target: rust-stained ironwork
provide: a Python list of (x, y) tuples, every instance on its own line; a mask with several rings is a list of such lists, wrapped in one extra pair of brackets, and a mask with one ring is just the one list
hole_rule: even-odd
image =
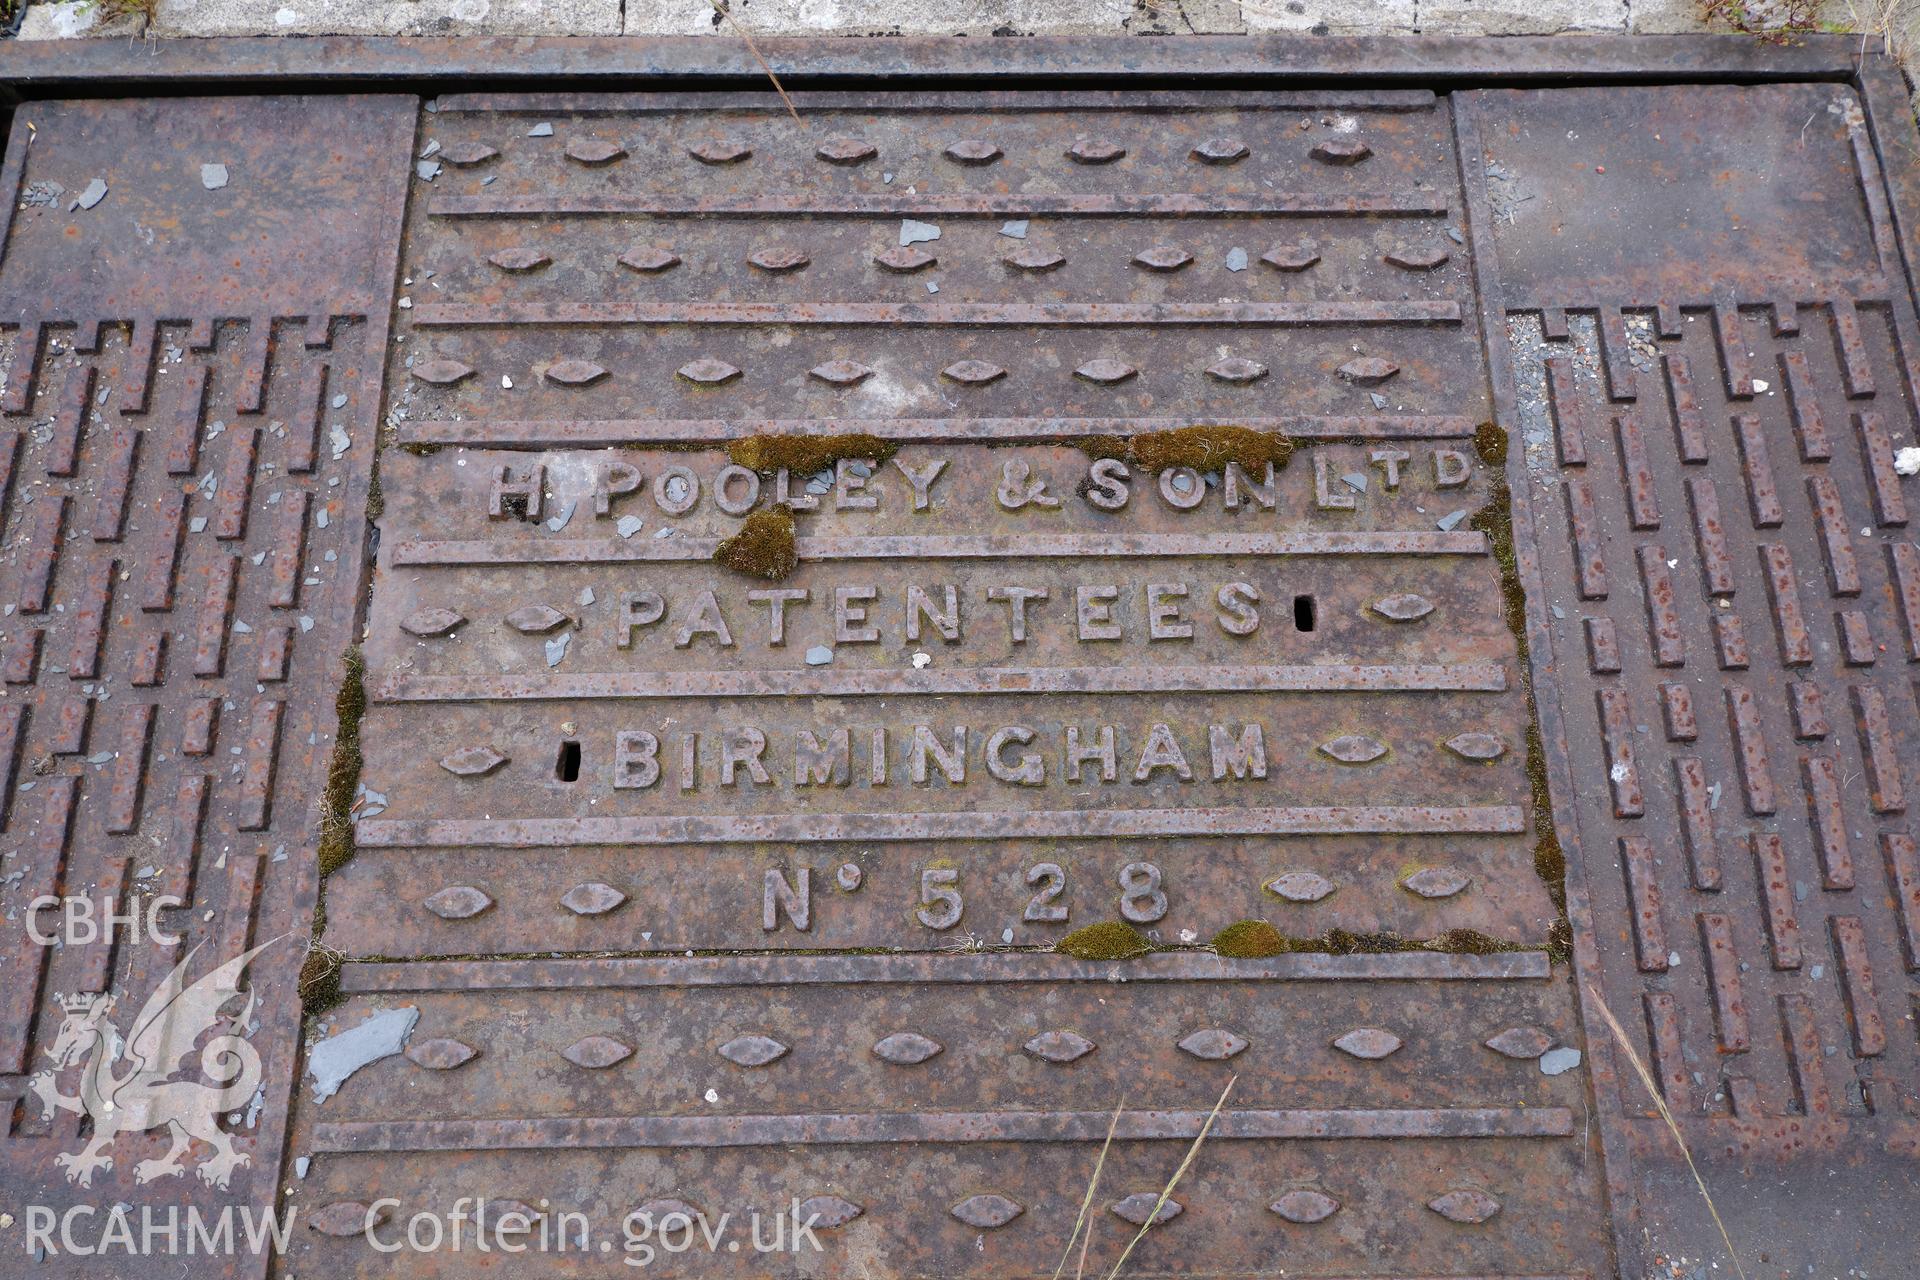
[[(1910, 119), (1876, 139), (1853, 86), (1776, 86), (1464, 94), (1459, 134), (1482, 277), (1499, 419), (1516, 440), (1508, 464), (1540, 711), (1569, 880), (1578, 973), (1623, 1025), (1698, 1163), (1747, 1270), (1819, 1268), (1841, 1254), (1867, 1272), (1911, 1265), (1898, 1226), (1910, 1196), (1920, 1041), (1887, 1030), (1910, 1019), (1917, 895), (1905, 793), (1920, 756), (1912, 735), (1920, 579), (1897, 454), (1915, 441), (1915, 322), (1908, 269), (1880, 165), (1913, 144)], [(1591, 1009), (1596, 1086), (1625, 1269), (1653, 1266), (1655, 1253), (1723, 1256), (1718, 1231), (1654, 1102)]]
[[(1129, 1262), (1143, 1273), (1589, 1280), (1727, 1260), (1670, 1133), (1607, 1031), (1606, 1001), (1673, 1112), (1749, 1270), (1848, 1259), (1891, 1275), (1913, 1130), (1920, 861), (1909, 825), (1920, 556), (1906, 535), (1918, 344), (1908, 246), (1920, 151), (1887, 63), (1843, 38), (1782, 50), (1704, 41), (1542, 43), (1251, 41), (766, 43), (783, 78), (983, 76), (968, 88), (798, 90), (798, 125), (723, 42), (444, 42), (308, 41), (54, 51), (0, 45), (18, 93), (110, 74), (170, 87), (202, 82), (223, 50), (236, 74), (522, 82), (534, 93), (28, 103), (8, 145), (1, 286), (0, 901), (10, 980), (0, 986), (0, 1186), (14, 1205), (276, 1205), (295, 1222), (284, 1259), (244, 1248), (190, 1261), (197, 1274), (469, 1276), (512, 1259), (566, 1277), (663, 1254), (662, 1220), (699, 1219), (719, 1240), (670, 1259), (689, 1274), (1031, 1276), (1059, 1257), (1110, 1130), (1089, 1266), (1156, 1222)], [(193, 946), (192, 976), (268, 945), (225, 1005), (262, 1059), (258, 1093), (201, 1113), (150, 1098), (85, 1119), (66, 1108), (93, 1019), (143, 1050), (127, 1018)], [(160, 911), (182, 940), (32, 944), (26, 903), (45, 891)], [(341, 972), (300, 1043), (295, 975), (317, 900)], [(368, 706), (330, 780), (338, 656), (362, 641)], [(823, 1254), (754, 1253), (751, 1214), (813, 1223)], [(779, 557), (715, 553), (757, 512), (794, 528)], [(51, 1250), (47, 1274), (174, 1273), (180, 1259), (79, 1259)], [(1633, 89), (1434, 90), (1569, 75)], [(1229, 86), (1254, 69), (1269, 87), (1150, 89), (1141, 77), (1188, 74)], [(715, 92), (630, 92), (647, 75), (727, 85)], [(1159, 1194), (1202, 1129), (1208, 1138), (1164, 1205)]]
[[(1578, 1120), (1582, 1076), (1542, 1072), (1539, 1054), (1574, 1037), (1572, 993), (1547, 965), (1554, 889), (1533, 870), (1525, 699), (1490, 537), (1471, 517), (1496, 496), (1472, 436), (1487, 406), (1446, 105), (1425, 92), (899, 98), (803, 94), (804, 135), (767, 99), (710, 112), (648, 96), (442, 99), (425, 135), (451, 161), (415, 196), (403, 270), (413, 286), (391, 362), (384, 535), (368, 641), (367, 783), (386, 807), (357, 823), (358, 855), (329, 881), (330, 939), (384, 963), (349, 967), (337, 1027), (401, 1006), (419, 1009), (423, 1052), (374, 1064), (301, 1117), (296, 1143), (316, 1160), (299, 1202), (350, 1219), (376, 1184), (442, 1197), (540, 1151), (511, 1197), (551, 1214), (589, 1168), (605, 1188), (567, 1201), (606, 1229), (631, 1210), (677, 1203), (712, 1216), (768, 1196), (834, 1201), (832, 1245), (913, 1273), (1012, 1275), (1066, 1245), (1080, 1182), (1124, 1096), (1094, 1255), (1112, 1258), (1153, 1207), (1144, 1171), (1176, 1162), (1230, 1073), (1243, 1074), (1177, 1207), (1135, 1255), (1150, 1269), (1260, 1271), (1278, 1264), (1370, 1274), (1367, 1240), (1392, 1239), (1395, 1274), (1581, 1274), (1604, 1241)], [(750, 512), (790, 510), (798, 569), (772, 583), (713, 561)], [(1122, 919), (1164, 953), (1116, 965), (1048, 953), (1075, 928)], [(1247, 961), (1197, 949), (1234, 922), (1264, 918), (1309, 951)], [(364, 1243), (307, 1235), (294, 1266), (327, 1275), (361, 1265)], [(866, 440), (819, 474), (781, 465), (784, 439)], [(1155, 437), (1221, 426), (1209, 471), (1167, 463)], [(1248, 429), (1292, 442), (1229, 462)], [(717, 448), (756, 434), (753, 471)], [(1571, 1179), (1585, 1208), (1549, 1209)]]
[[(339, 655), (356, 640), (367, 561), (366, 504), (416, 103), (411, 98), (286, 98), (33, 103), (16, 113), (5, 166), (0, 332), (7, 379), (0, 400), (0, 505), (8, 531), (0, 558), (0, 822), (0, 1187), (10, 1218), (2, 1272), (150, 1274), (182, 1262), (140, 1255), (140, 1208), (175, 1210), (184, 1251), (189, 1210), (213, 1226), (223, 1205), (263, 1210), (276, 1203), (299, 1037), (297, 983), (313, 921), (321, 790), (334, 737)], [(262, 947), (220, 1013), (241, 1019), (239, 1049), (200, 1039), (210, 1021), (168, 1016), (165, 1033), (143, 1038), (135, 1021), (176, 964), (197, 980)], [(81, 1248), (99, 1246), (114, 1204), (128, 1205), (133, 1241), (88, 1261), (24, 1235), (36, 1215), (95, 1210), (70, 1238)], [(217, 1248), (193, 1258), (195, 1275), (264, 1275), (266, 1256)]]

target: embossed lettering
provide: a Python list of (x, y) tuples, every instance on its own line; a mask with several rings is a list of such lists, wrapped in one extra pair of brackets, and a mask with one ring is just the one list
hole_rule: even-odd
[(931, 487), (947, 466), (947, 459), (934, 459), (918, 468), (910, 467), (899, 458), (894, 458), (894, 464), (911, 485), (913, 493), (913, 510), (922, 511), (929, 509)]
[(1089, 469), (1085, 496), (1091, 504), (1103, 510), (1114, 511), (1125, 508), (1130, 496), (1130, 474), (1125, 464), (1115, 459), (1101, 459), (1093, 462)]
[(990, 586), (987, 593), (989, 600), (1006, 602), (1009, 606), (1010, 639), (1012, 643), (1025, 643), (1027, 639), (1027, 621), (1026, 606), (1029, 601), (1045, 601), (1050, 597), (1047, 589), (1016, 586)]
[(658, 741), (654, 734), (644, 731), (621, 731), (616, 734), (614, 756), (614, 787), (622, 789), (642, 789), (652, 786), (659, 778)]

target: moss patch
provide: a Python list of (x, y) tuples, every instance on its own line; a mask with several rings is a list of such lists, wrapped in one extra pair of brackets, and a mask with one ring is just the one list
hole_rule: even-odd
[(1079, 442), (1082, 451), (1097, 458), (1122, 458), (1153, 474), (1180, 465), (1202, 472), (1217, 471), (1230, 462), (1255, 475), (1262, 474), (1269, 463), (1277, 470), (1286, 467), (1293, 451), (1293, 441), (1284, 435), (1235, 426), (1196, 426), (1124, 437), (1090, 437)]
[(1106, 921), (1079, 929), (1059, 940), (1054, 947), (1055, 952), (1084, 960), (1119, 960), (1136, 958), (1152, 953), (1154, 946), (1134, 928), (1120, 921)]
[(1242, 920), (1230, 924), (1219, 931), (1211, 942), (1216, 953), (1229, 958), (1246, 959), (1262, 959), (1284, 954), (1289, 950), (1288, 940), (1270, 924), (1262, 920)]
[(736, 534), (720, 542), (714, 551), (713, 560), (724, 567), (749, 576), (778, 581), (790, 575), (798, 564), (794, 521), (790, 506), (779, 504), (768, 509), (750, 514)]
[(367, 706), (364, 657), (358, 646), (349, 648), (343, 655), (344, 676), (336, 697), (337, 729), (324, 792), (318, 859), (321, 877), (327, 877), (351, 859), (354, 850), (351, 810), (363, 763), (359, 726)]
[(850, 433), (837, 435), (756, 435), (730, 442), (727, 447), (728, 456), (736, 464), (764, 475), (771, 475), (783, 469), (792, 474), (809, 475), (832, 468), (841, 460), (863, 460), (877, 464), (892, 457), (897, 450), (897, 444), (866, 433)]
[(1293, 441), (1282, 435), (1233, 426), (1193, 427), (1135, 435), (1128, 444), (1128, 457), (1152, 473), (1183, 465), (1204, 472), (1219, 469), (1232, 462), (1251, 472), (1261, 473), (1269, 463), (1277, 469), (1286, 467), (1293, 450)]
[[(1566, 916), (1565, 857), (1557, 837), (1547, 779), (1544, 746), (1538, 726), (1537, 702), (1532, 680), (1524, 595), (1519, 576), (1512, 527), (1512, 494), (1504, 478), (1493, 484), (1488, 501), (1471, 519), (1468, 526), (1487, 535), (1495, 561), (1500, 567), (1504, 620), (1515, 642), (1527, 702), (1526, 773), (1529, 781), (1535, 829), (1534, 870), (1547, 887), (1558, 917), (1549, 931), (1546, 948), (1553, 961), (1564, 962), (1571, 959), (1571, 928)], [(1497, 451), (1504, 460), (1507, 447), (1507, 435), (1493, 424), (1484, 424), (1476, 433), (1476, 444), (1485, 458), (1489, 446), (1484, 438), (1498, 436)]]
[(1449, 930), (1426, 943), (1425, 950), (1455, 954), (1485, 955), (1526, 950), (1526, 946), (1517, 942), (1502, 941), (1475, 930), (1463, 928)]
[(343, 998), (341, 988), (341, 960), (339, 954), (322, 946), (315, 945), (310, 947), (299, 974), (298, 989), (304, 1013), (309, 1016), (316, 1016), (336, 1006)]
[(364, 762), (359, 729), (367, 706), (364, 657), (359, 647), (351, 647), (342, 654), (343, 678), (335, 699), (337, 722), (334, 747), (329, 759), (327, 780), (324, 789), (317, 860), (320, 878), (308, 952), (299, 974), (299, 995), (307, 1014), (316, 1014), (336, 1004), (341, 999), (339, 978), (342, 955), (318, 942), (326, 930), (325, 879), (353, 858), (354, 846), (351, 810)]
[(1481, 459), (1491, 467), (1504, 468), (1508, 452), (1509, 440), (1507, 433), (1494, 422), (1486, 421), (1479, 424), (1475, 431), (1474, 438), (1476, 449)]

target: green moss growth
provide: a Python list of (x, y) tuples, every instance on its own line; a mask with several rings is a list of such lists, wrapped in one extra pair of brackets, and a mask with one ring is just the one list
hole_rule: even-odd
[(301, 968), (298, 983), (299, 995), (306, 1016), (316, 1016), (336, 1006), (342, 998), (341, 983), (341, 962), (338, 954), (321, 947), (315, 946), (310, 948)]
[(344, 674), (335, 698), (337, 726), (324, 789), (317, 860), (320, 878), (308, 950), (299, 975), (298, 992), (307, 1014), (320, 1014), (340, 1001), (341, 954), (318, 943), (327, 926), (325, 879), (353, 858), (354, 844), (351, 810), (364, 762), (360, 736), (361, 722), (367, 706), (364, 657), (360, 649), (352, 646), (342, 654)]
[(751, 513), (736, 534), (720, 542), (713, 553), (713, 560), (724, 567), (749, 576), (777, 582), (792, 573), (798, 564), (794, 521), (791, 509), (785, 504), (778, 504), (768, 509)]
[[(1529, 781), (1535, 830), (1534, 865), (1559, 916), (1550, 930), (1545, 949), (1556, 962), (1571, 960), (1571, 927), (1566, 917), (1565, 856), (1557, 837), (1546, 771), (1544, 746), (1538, 726), (1537, 702), (1532, 680), (1524, 595), (1520, 582), (1512, 529), (1512, 494), (1504, 478), (1493, 484), (1487, 504), (1469, 520), (1469, 527), (1487, 535), (1495, 561), (1500, 568), (1504, 621), (1514, 639), (1527, 701), (1526, 772)], [(1494, 427), (1499, 436), (1499, 450), (1504, 459), (1507, 436)], [(1476, 442), (1485, 451), (1477, 431)]]
[(1240, 959), (1262, 959), (1284, 954), (1293, 949), (1289, 940), (1270, 924), (1262, 920), (1242, 920), (1230, 924), (1219, 931), (1212, 941), (1213, 949), (1223, 957)]
[(1084, 960), (1120, 960), (1136, 958), (1151, 953), (1154, 949), (1151, 943), (1135, 929), (1121, 921), (1105, 921), (1076, 930), (1058, 941), (1054, 947), (1055, 952)]
[(1474, 433), (1475, 446), (1481, 459), (1491, 467), (1504, 468), (1508, 452), (1509, 440), (1507, 433), (1494, 422), (1486, 421), (1479, 424)]
[(344, 677), (336, 696), (337, 730), (324, 790), (318, 858), (320, 876), (326, 878), (352, 858), (354, 850), (351, 810), (363, 763), (359, 726), (367, 706), (364, 656), (358, 647), (350, 647), (343, 655)]
[(897, 444), (866, 433), (850, 433), (837, 435), (756, 435), (730, 442), (727, 447), (728, 456), (736, 464), (761, 474), (770, 476), (783, 469), (794, 475), (811, 475), (833, 467), (842, 460), (862, 460), (877, 464), (892, 457), (897, 450)]
[(1486, 955), (1524, 950), (1526, 946), (1517, 942), (1502, 941), (1473, 929), (1457, 928), (1447, 931), (1427, 942), (1425, 949), (1433, 951), (1454, 954)]
[(1152, 474), (1181, 465), (1202, 472), (1216, 471), (1233, 462), (1252, 474), (1262, 474), (1269, 463), (1277, 470), (1286, 467), (1294, 448), (1292, 440), (1283, 435), (1235, 426), (1197, 426), (1134, 435), (1127, 440), (1125, 457)]

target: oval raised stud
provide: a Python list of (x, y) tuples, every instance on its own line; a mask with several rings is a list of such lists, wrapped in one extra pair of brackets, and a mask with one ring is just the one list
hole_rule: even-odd
[(465, 748), (442, 758), (439, 763), (443, 769), (458, 776), (467, 777), (485, 776), (508, 762), (509, 758), (488, 745), (482, 745)]
[(1218, 1028), (1210, 1028), (1193, 1032), (1178, 1042), (1177, 1047), (1195, 1058), (1212, 1061), (1228, 1060), (1249, 1048), (1249, 1041), (1229, 1030)]
[(1268, 375), (1268, 368), (1263, 364), (1240, 357), (1231, 357), (1217, 362), (1204, 370), (1208, 375), (1218, 381), (1236, 385), (1245, 385)]
[(1382, 358), (1368, 356), (1353, 359), (1339, 367), (1338, 372), (1340, 376), (1353, 383), (1364, 386), (1379, 385), (1399, 373), (1398, 366)]
[(1274, 269), (1290, 273), (1304, 271), (1318, 263), (1322, 259), (1317, 251), (1305, 244), (1288, 246), (1275, 245), (1261, 256), (1261, 261)]
[(1371, 763), (1387, 755), (1388, 748), (1377, 740), (1364, 735), (1349, 734), (1337, 737), (1319, 746), (1320, 753), (1342, 764), (1359, 765)]
[(605, 165), (624, 156), (627, 151), (617, 143), (610, 140), (594, 138), (578, 138), (569, 141), (565, 149), (566, 157), (578, 163), (589, 166)]
[(415, 379), (437, 386), (449, 386), (457, 384), (474, 373), (473, 368), (463, 363), (449, 359), (435, 359), (416, 364), (410, 372)]
[(471, 167), (480, 165), (497, 157), (500, 153), (494, 147), (475, 141), (465, 141), (443, 147), (437, 154), (437, 158), (456, 167)]
[(428, 1070), (452, 1070), (473, 1059), (479, 1053), (476, 1049), (456, 1039), (444, 1038), (435, 1038), (410, 1044), (405, 1051), (405, 1056), (418, 1065)]
[(1101, 385), (1113, 385), (1127, 380), (1137, 375), (1138, 369), (1121, 361), (1110, 359), (1096, 359), (1081, 366), (1074, 371), (1076, 377)]
[(872, 1052), (883, 1060), (896, 1065), (909, 1066), (925, 1062), (943, 1051), (943, 1046), (927, 1037), (911, 1032), (899, 1032), (885, 1037), (873, 1046)]
[(1140, 252), (1133, 259), (1134, 263), (1153, 271), (1164, 272), (1176, 271), (1190, 264), (1193, 260), (1191, 255), (1175, 246), (1159, 245)]
[(1509, 1027), (1484, 1042), (1487, 1047), (1508, 1058), (1519, 1060), (1537, 1059), (1554, 1045), (1554, 1038), (1540, 1027), (1527, 1025)]
[(1081, 137), (1064, 153), (1076, 163), (1091, 165), (1110, 164), (1122, 158), (1127, 154), (1126, 148), (1106, 140)]
[(1425, 597), (1415, 593), (1398, 593), (1383, 597), (1373, 602), (1368, 608), (1377, 615), (1392, 622), (1407, 622), (1416, 621), (1431, 614), (1435, 608), (1434, 604)]
[(829, 138), (816, 149), (816, 157), (833, 164), (842, 165), (855, 165), (877, 156), (877, 149), (862, 138), (844, 135)]
[(1313, 147), (1311, 153), (1314, 158), (1326, 164), (1344, 166), (1357, 164), (1372, 155), (1371, 148), (1360, 139), (1336, 138), (1321, 141)]
[(1023, 1206), (1005, 1196), (988, 1193), (972, 1196), (951, 1207), (950, 1214), (965, 1225), (981, 1230), (992, 1230), (1006, 1225), (1024, 1212)]
[(1486, 1222), (1500, 1211), (1500, 1203), (1488, 1194), (1473, 1188), (1455, 1188), (1427, 1203), (1430, 1209), (1450, 1221), (1468, 1225), (1475, 1225)]
[(465, 623), (467, 619), (456, 611), (440, 607), (422, 608), (409, 615), (400, 623), (401, 629), (417, 637), (426, 638), (435, 638), (447, 635)]
[[(530, 1230), (546, 1216), (542, 1212), (523, 1202), (510, 1199), (495, 1200), (489, 1196), (486, 1203), (488, 1221), (500, 1225), (495, 1229), (511, 1234)], [(524, 1225), (517, 1223), (509, 1224), (507, 1220), (511, 1214), (524, 1220)]]
[(1465, 890), (1471, 884), (1471, 877), (1451, 866), (1432, 866), (1423, 868), (1404, 877), (1400, 882), (1403, 888), (1419, 897), (1430, 900), (1439, 900), (1453, 896)]
[(585, 882), (572, 887), (560, 900), (565, 908), (579, 916), (596, 916), (605, 914), (616, 909), (627, 901), (627, 895), (614, 887), (601, 882)]
[(785, 1044), (769, 1037), (760, 1035), (747, 1035), (734, 1038), (719, 1046), (720, 1055), (739, 1066), (751, 1068), (767, 1065), (785, 1056), (789, 1049)]
[(1382, 1060), (1402, 1048), (1403, 1041), (1390, 1031), (1378, 1028), (1363, 1027), (1347, 1032), (1333, 1042), (1334, 1047), (1356, 1058), (1367, 1060)]
[(565, 1059), (576, 1065), (589, 1070), (601, 1070), (615, 1065), (629, 1057), (634, 1051), (632, 1047), (610, 1037), (602, 1035), (593, 1035), (581, 1039), (560, 1052)]
[(814, 378), (835, 386), (849, 386), (857, 384), (873, 374), (874, 369), (854, 361), (842, 359), (821, 364), (810, 370), (809, 374)]
[(1066, 258), (1057, 252), (1034, 245), (1029, 245), (1003, 258), (1004, 264), (1019, 270), (1036, 273), (1051, 271), (1063, 265)]
[(494, 899), (476, 887), (463, 885), (444, 888), (425, 899), (422, 906), (443, 919), (456, 920), (471, 918), (482, 914), (494, 905)]
[(326, 1235), (343, 1238), (361, 1235), (369, 1228), (385, 1223), (390, 1211), (384, 1206), (377, 1207), (361, 1201), (346, 1201), (329, 1204), (306, 1217), (310, 1228)]
[(510, 612), (505, 619), (507, 625), (524, 634), (547, 634), (572, 620), (567, 615), (545, 604), (524, 605)]
[[(671, 1197), (661, 1197), (645, 1202), (634, 1211), (636, 1216), (644, 1219), (656, 1228), (671, 1218), (679, 1218), (688, 1223), (700, 1222), (704, 1216), (698, 1208), (683, 1200)], [(677, 1227), (677, 1223), (668, 1225)]]
[(548, 383), (566, 386), (583, 386), (590, 385), (607, 375), (608, 370), (594, 362), (582, 359), (570, 358), (556, 363), (548, 367), (544, 376)]
[(1220, 165), (1236, 163), (1249, 155), (1248, 147), (1240, 140), (1232, 137), (1218, 137), (1204, 141), (1192, 148), (1191, 155), (1203, 163)]
[(957, 362), (942, 370), (943, 376), (960, 383), (971, 385), (984, 385), (1005, 376), (1007, 370), (983, 361), (969, 359)]
[(821, 1195), (809, 1197), (801, 1201), (795, 1211), (796, 1220), (803, 1223), (811, 1221), (813, 1226), (822, 1229), (834, 1229), (852, 1221), (864, 1212), (863, 1207), (834, 1195)]
[(548, 255), (537, 249), (518, 247), (501, 250), (490, 256), (487, 261), (499, 269), (514, 273), (522, 273), (536, 270), (549, 264), (551, 260)]
[(1450, 260), (1450, 252), (1437, 246), (1404, 246), (1390, 251), (1384, 255), (1384, 260), (1390, 265), (1410, 271), (1428, 271), (1436, 269)]
[(667, 270), (679, 264), (681, 260), (675, 253), (658, 246), (638, 246), (618, 258), (619, 264), (635, 271), (652, 274)]
[(1035, 1036), (1022, 1045), (1026, 1051), (1046, 1061), (1058, 1064), (1070, 1063), (1094, 1051), (1097, 1045), (1071, 1030), (1052, 1030)]
[(1269, 1206), (1270, 1210), (1287, 1221), (1302, 1225), (1308, 1225), (1320, 1222), (1332, 1216), (1341, 1207), (1337, 1200), (1316, 1190), (1300, 1188), (1287, 1192)]
[(902, 274), (914, 272), (933, 265), (937, 262), (937, 256), (912, 246), (896, 246), (874, 254), (874, 262), (885, 270)]
[(1002, 153), (999, 147), (983, 139), (965, 139), (949, 145), (945, 150), (946, 157), (958, 163), (973, 166), (989, 164), (1001, 157)]
[(687, 153), (697, 160), (708, 165), (723, 165), (737, 163), (751, 156), (751, 148), (736, 138), (720, 138), (689, 147)]
[(1443, 745), (1461, 758), (1478, 762), (1488, 762), (1496, 760), (1505, 754), (1507, 748), (1503, 740), (1496, 735), (1485, 732), (1474, 731), (1460, 733), (1446, 740)]
[(748, 262), (760, 270), (776, 274), (797, 271), (809, 265), (811, 257), (802, 251), (789, 247), (776, 247), (758, 251), (748, 257)]
[(1184, 1206), (1170, 1197), (1163, 1200), (1158, 1192), (1139, 1192), (1125, 1197), (1107, 1206), (1112, 1213), (1135, 1226), (1145, 1226), (1150, 1221), (1156, 1225), (1161, 1225), (1175, 1218), (1184, 1211)]
[(1334, 892), (1337, 886), (1325, 877), (1311, 871), (1300, 870), (1286, 873), (1268, 882), (1265, 887), (1287, 901), (1303, 904), (1308, 904), (1322, 900)]
[(678, 376), (700, 385), (721, 385), (741, 375), (741, 370), (723, 361), (710, 357), (703, 357), (680, 367), (677, 371)]

